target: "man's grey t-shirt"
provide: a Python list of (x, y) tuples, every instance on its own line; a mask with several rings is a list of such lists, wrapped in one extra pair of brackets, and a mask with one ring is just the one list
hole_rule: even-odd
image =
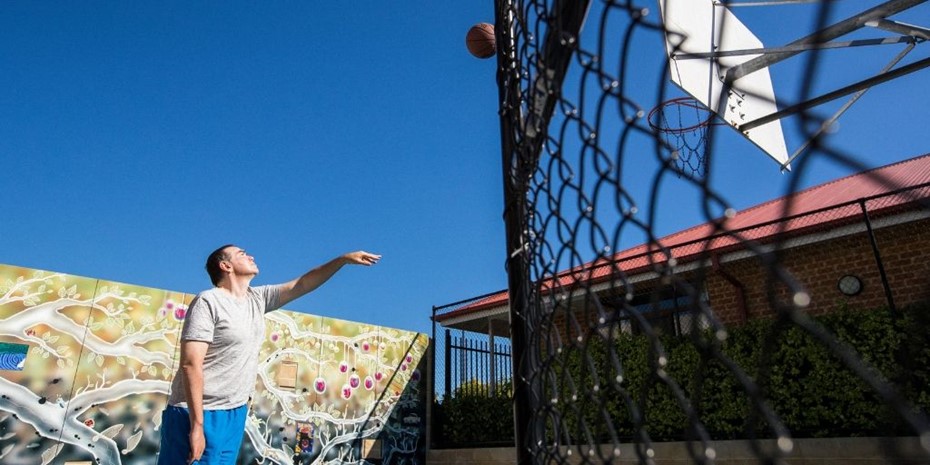
[[(280, 286), (249, 287), (245, 297), (237, 298), (224, 289), (215, 288), (201, 292), (192, 302), (187, 311), (181, 334), (181, 341), (203, 341), (209, 344), (203, 364), (203, 410), (218, 410), (235, 408), (245, 404), (254, 391), (256, 380), (259, 350), (264, 337), (265, 328), (264, 313), (279, 309)], [(168, 405), (187, 407), (184, 371), (179, 369), (171, 385)]]

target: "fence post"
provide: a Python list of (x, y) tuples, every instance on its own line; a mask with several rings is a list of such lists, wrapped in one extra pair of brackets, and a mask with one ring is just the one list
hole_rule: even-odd
[(871, 223), (865, 201), (865, 199), (860, 199), (859, 202), (867, 229), (873, 253), (875, 258), (889, 308), (893, 315), (897, 315), (896, 307), (894, 303), (893, 294), (888, 281), (886, 273)]
[(488, 358), (489, 362), (489, 371), (490, 381), (489, 379), (490, 394), (493, 398), (496, 394), (496, 372), (495, 355), (496, 357), (495, 348), (495, 341), (491, 321), (489, 318), (488, 334), (489, 332), (489, 354)]
[(435, 402), (435, 338), (432, 338), (425, 354), (427, 358), (426, 367), (426, 387), (427, 391), (426, 396), (427, 400), (425, 408), (426, 414), (425, 443), (428, 450), (434, 447), (434, 439), (433, 430), (436, 424), (434, 408)]
[(504, 215), (506, 242), (506, 271), (508, 275), (509, 309), (511, 333), (511, 355), (513, 386), (514, 433), (517, 465), (529, 465), (533, 463), (533, 453), (530, 447), (535, 437), (533, 416), (536, 393), (532, 386), (534, 377), (533, 368), (529, 361), (532, 357), (532, 341), (529, 333), (530, 279), (525, 261), (527, 253), (523, 237), (526, 224), (526, 179), (528, 162), (522, 159), (515, 133), (513, 112), (521, 112), (519, 70), (516, 66), (516, 52), (514, 48), (512, 0), (495, 0), (495, 31), (497, 47), (497, 79), (499, 95), (501, 140), (504, 195)]
[(445, 334), (444, 361), (445, 365), (444, 376), (444, 402), (447, 402), (451, 395), (450, 385), (451, 387), (451, 334), (449, 329), (445, 329)]

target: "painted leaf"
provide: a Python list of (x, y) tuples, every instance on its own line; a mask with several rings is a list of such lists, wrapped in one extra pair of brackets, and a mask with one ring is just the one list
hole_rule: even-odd
[(41, 465), (48, 465), (60, 452), (64, 446), (62, 442), (54, 445), (45, 451), (41, 454), (42, 460)]
[(97, 442), (101, 437), (106, 437), (111, 439), (117, 435), (122, 429), (124, 425), (122, 424), (118, 424), (110, 427), (95, 435), (92, 439), (93, 442)]
[(128, 438), (126, 448), (122, 449), (121, 452), (124, 456), (133, 450), (134, 450), (140, 441), (143, 431), (139, 431)]
[[(4, 458), (15, 446), (15, 444), (10, 444), (6, 446), (0, 452), (0, 459)], [(9, 436), (5, 437), (8, 438)]]

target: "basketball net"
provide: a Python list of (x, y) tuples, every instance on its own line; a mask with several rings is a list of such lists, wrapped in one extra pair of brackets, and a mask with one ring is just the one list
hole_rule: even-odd
[(665, 101), (653, 109), (648, 116), (649, 125), (664, 141), (672, 151), (671, 156), (683, 174), (688, 174), (698, 177), (704, 177), (707, 167), (706, 152), (707, 130), (712, 123), (715, 115), (696, 99), (689, 97), (682, 97)]

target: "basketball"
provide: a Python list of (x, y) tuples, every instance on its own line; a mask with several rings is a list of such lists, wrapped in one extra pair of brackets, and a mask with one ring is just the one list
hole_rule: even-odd
[(470, 28), (466, 36), (466, 44), (469, 51), (475, 57), (484, 59), (489, 58), (496, 53), (496, 47), (494, 26), (488, 23), (480, 23)]

